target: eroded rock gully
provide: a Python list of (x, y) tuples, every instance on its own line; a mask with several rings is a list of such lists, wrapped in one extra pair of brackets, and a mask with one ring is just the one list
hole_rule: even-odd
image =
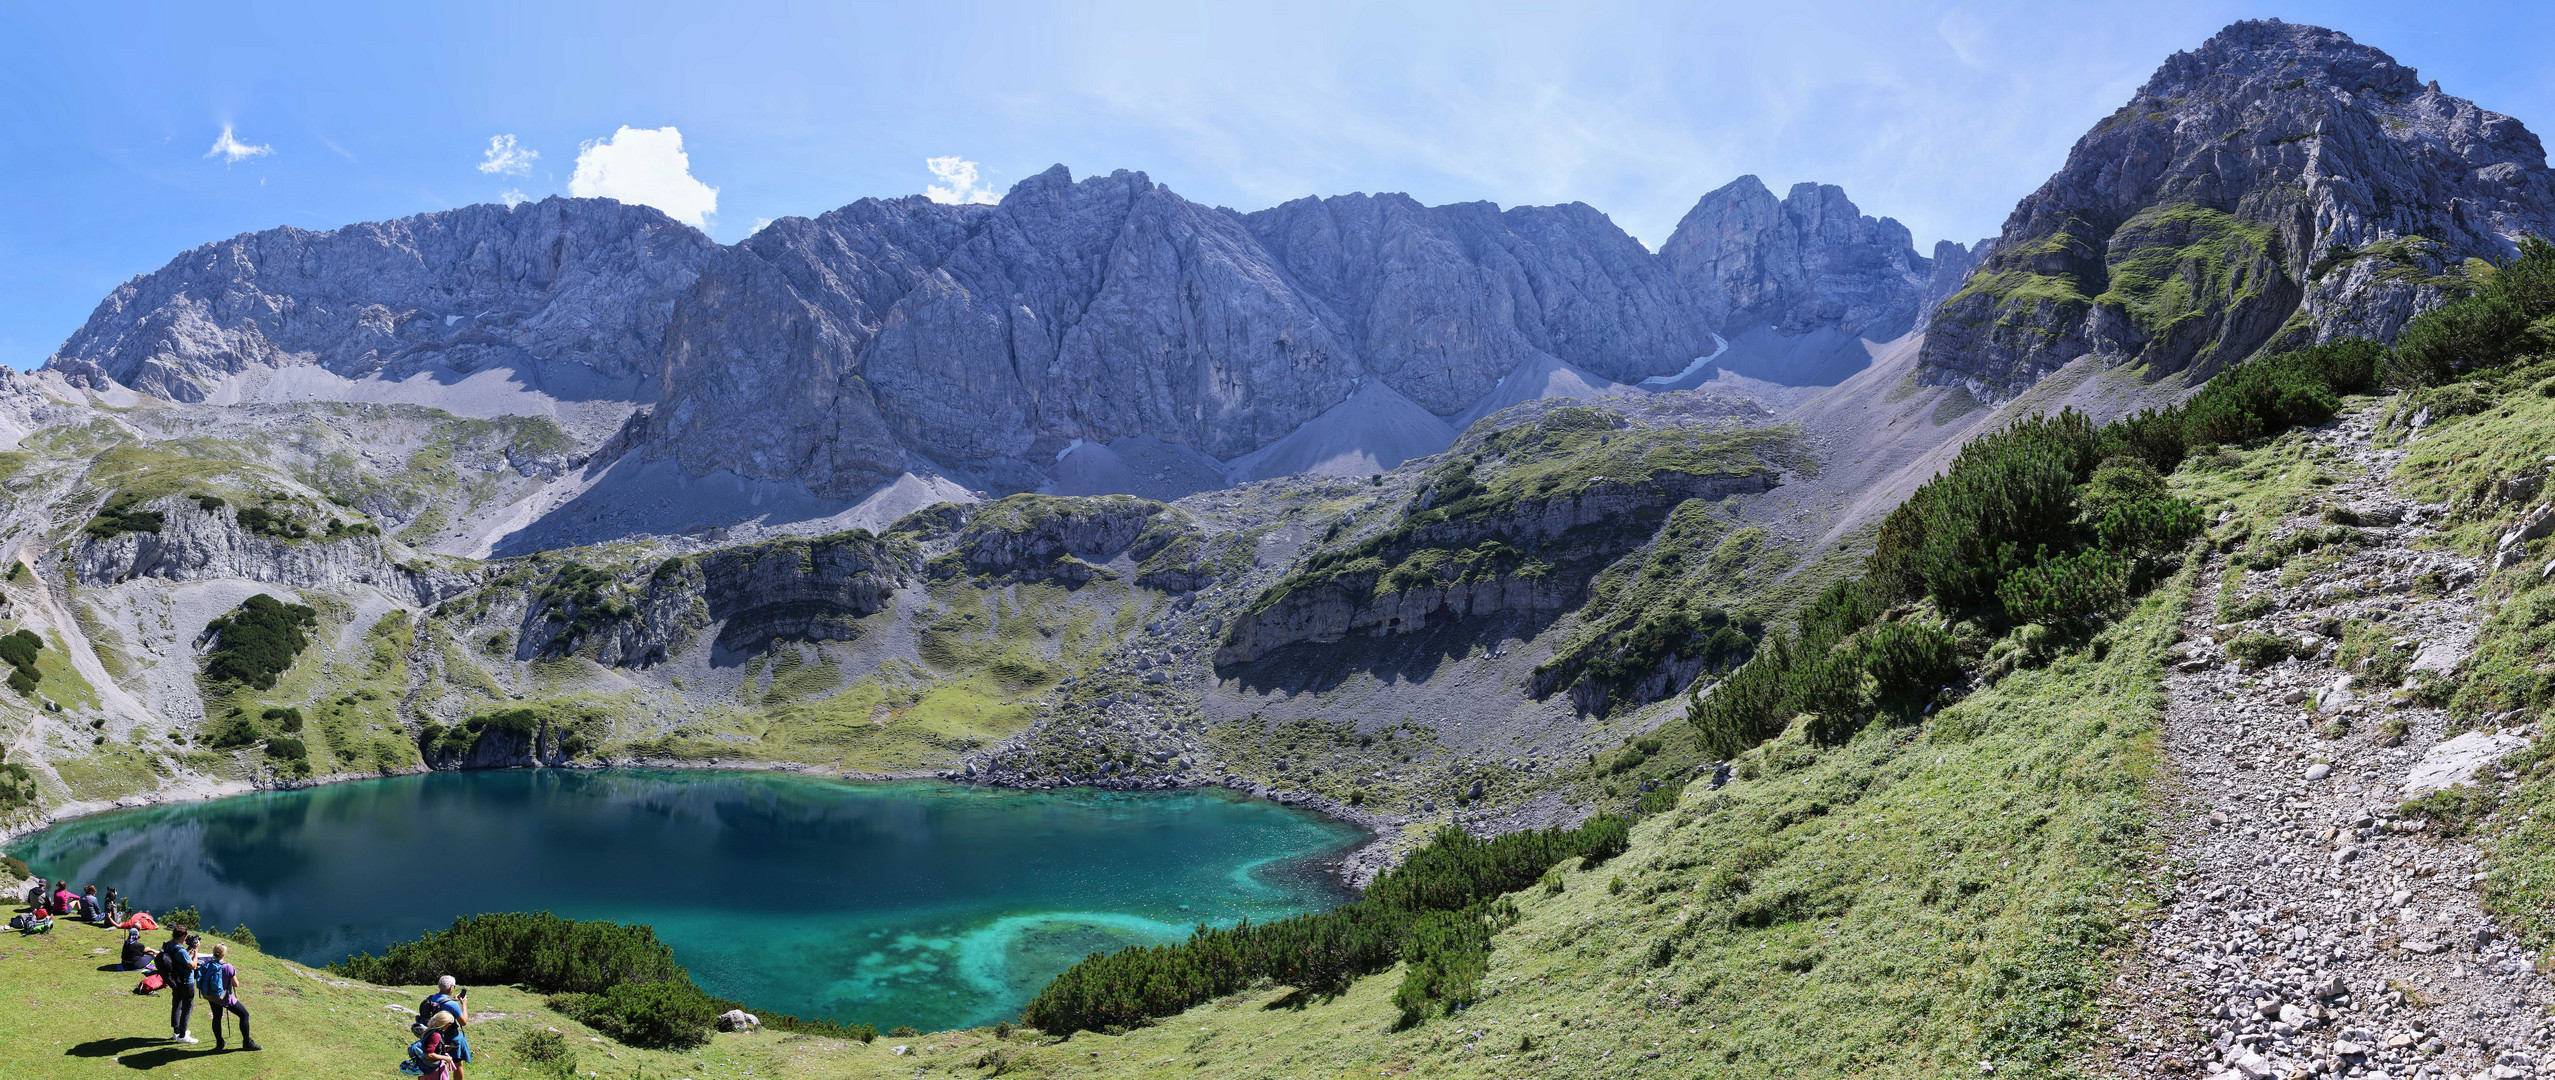
[[(2255, 575), (2276, 606), (2241, 629), (2320, 639), (2315, 654), (2245, 672), (2214, 639), (2214, 597), (2225, 563), (2214, 556), (2192, 604), (2185, 656), (2168, 671), (2165, 735), (2172, 812), (2162, 869), (2177, 876), (2106, 1009), (2102, 1066), (2118, 1076), (2282, 1077), (2517, 1077), (2538, 1075), (2555, 1050), (2546, 1016), (2555, 986), (2478, 906), (2483, 856), (2473, 843), (2441, 838), (2430, 823), (2397, 815), (2408, 775), (2453, 725), (2438, 708), (2388, 706), (2389, 686), (2350, 695), (2333, 693), (2339, 643), (2314, 631), (2334, 620), (2370, 619), (2419, 644), (2415, 667), (2462, 662), (2479, 619), (2474, 561), (2418, 546), (2434, 530), (2435, 510), (2396, 496), (2386, 482), (2402, 452), (2372, 446), (2373, 409), (2313, 436), (2339, 454), (2326, 465), (2343, 476), (2326, 501), (2400, 524), (2363, 528), (2369, 542), (2334, 571), (2287, 588)], [(2330, 740), (2316, 730), (2339, 717), (2352, 729)], [(2323, 524), (2294, 518), (2277, 526), (2282, 533)]]

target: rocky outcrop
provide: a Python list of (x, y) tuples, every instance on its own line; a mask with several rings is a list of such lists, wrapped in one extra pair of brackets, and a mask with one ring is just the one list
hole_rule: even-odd
[(1921, 328), (1930, 326), (1941, 303), (1960, 291), (1969, 277), (1991, 251), (1995, 238), (1989, 237), (1967, 247), (1952, 241), (1937, 241), (1919, 308)]
[(1779, 483), (1770, 467), (1725, 472), (1660, 472), (1644, 478), (1602, 479), (1553, 497), (1520, 499), (1484, 512), (1452, 516), (1428, 515), (1425, 494), (1412, 526), (1390, 532), (1391, 542), (1335, 569), (1297, 574), (1274, 586), (1235, 620), (1214, 661), (1219, 665), (1251, 662), (1289, 644), (1338, 641), (1353, 633), (1405, 634), (1453, 622), (1495, 615), (1551, 616), (1576, 607), (1594, 570), (1646, 541), (1656, 523), (1683, 501), (1768, 491)]
[(1893, 219), (1864, 217), (1838, 186), (1798, 183), (1780, 202), (1751, 174), (1705, 195), (1680, 223), (1659, 253), (1660, 261), (1685, 289), (1690, 302), (1704, 321), (1726, 335), (1766, 324), (1787, 335), (1827, 328), (1874, 340), (1894, 339), (1915, 327), (1933, 262), (1915, 251), (1909, 230)]
[[(1057, 580), (1076, 583), (1092, 579), (1099, 565), (1126, 554), (1140, 561), (1168, 543), (1173, 534), (1150, 529), (1157, 517), (1171, 513), (1164, 504), (1128, 496), (1067, 497), (1024, 494), (1011, 496), (978, 509), (952, 539), (950, 554), (934, 561), (935, 572), (1025, 580)], [(1140, 537), (1155, 541), (1144, 550), (1134, 550)]]
[(83, 536), (69, 550), (70, 565), (81, 584), (104, 587), (141, 577), (183, 581), (232, 578), (303, 588), (348, 584), (368, 585), (425, 608), (468, 590), (476, 581), (471, 573), (423, 563), (402, 564), (403, 552), (374, 532), (292, 539), (261, 535), (240, 526), (239, 508), (225, 504), (210, 509), (193, 498), (171, 495), (133, 505), (127, 511), (158, 515), (158, 531), (128, 531), (105, 537)]
[(851, 640), (858, 636), (857, 620), (889, 608), (897, 588), (917, 570), (912, 550), (859, 529), (812, 538), (793, 538), (719, 549), (661, 563), (639, 580), (579, 583), (564, 576), (545, 587), (525, 616), (519, 658), (592, 646), (598, 663), (624, 667), (648, 667), (688, 648), (713, 629), (717, 648), (731, 652), (755, 652), (774, 640)]
[(1983, 264), (1936, 313), (1922, 353), (1921, 383), (1964, 386), (1986, 400), (2007, 400), (2056, 367), (2085, 354), (2168, 372), (2234, 363), (2268, 344), (2360, 335), (2389, 339), (2405, 320), (2456, 290), (2465, 260), (2510, 255), (2519, 236), (2555, 230), (2555, 188), (2539, 140), (2517, 121), (2446, 94), (2385, 54), (2334, 31), (2270, 20), (2232, 24), (2198, 49), (2171, 57), (2128, 103), (2077, 142), (2064, 168), (2018, 205)]
[(466, 371), (499, 364), (590, 369), (612, 379), (657, 374), (667, 315), (717, 248), (705, 235), (650, 208), (600, 199), (548, 199), (516, 206), (482, 205), (320, 232), (287, 227), (242, 235), (185, 252), (162, 269), (119, 285), (48, 362), (48, 368), (96, 385), (108, 380), (177, 401), (204, 401), (226, 378), (253, 368), (313, 364), (341, 376), (399, 376), (438, 367)]

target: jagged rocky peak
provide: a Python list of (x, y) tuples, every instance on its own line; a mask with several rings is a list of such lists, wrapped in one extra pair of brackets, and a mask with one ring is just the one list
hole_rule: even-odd
[(1662, 247), (1660, 257), (1707, 322), (1726, 335), (1765, 325), (1792, 335), (1826, 327), (1873, 340), (1894, 339), (1915, 326), (1933, 261), (1916, 252), (1910, 232), (1895, 219), (1865, 217), (1839, 186), (1798, 183), (1780, 201), (1752, 174), (1704, 195)]
[(655, 375), (666, 313), (716, 246), (708, 237), (654, 209), (607, 200), (553, 198), (510, 207), (486, 204), (321, 232), (285, 227), (242, 235), (189, 250), (156, 272), (135, 277), (106, 297), (46, 365), (78, 381), (101, 386), (107, 380), (175, 401), (201, 401), (220, 393), (226, 379), (257, 369), (312, 365), (345, 377), (401, 376), (438, 367), (469, 371), (500, 364), (541, 369), (567, 363), (616, 379)]
[(1933, 317), (1919, 378), (1933, 385), (1962, 385), (1990, 401), (2010, 398), (2050, 371), (2084, 354), (2161, 371), (2213, 370), (2265, 347), (2353, 335), (2390, 339), (2406, 320), (2455, 291), (2467, 259), (2505, 257), (2524, 234), (2545, 234), (2555, 222), (2555, 192), (2538, 139), (2517, 121), (2445, 93), (2387, 55), (2335, 31), (2269, 20), (2234, 23), (2197, 49), (2172, 56), (2127, 104), (2080, 139), (2061, 170), (2019, 203), (1983, 264)]

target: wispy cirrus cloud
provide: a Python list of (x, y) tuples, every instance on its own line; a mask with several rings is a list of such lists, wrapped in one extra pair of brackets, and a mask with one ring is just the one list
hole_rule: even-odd
[(203, 156), (208, 159), (220, 158), (228, 165), (273, 154), (272, 145), (247, 143), (237, 138), (233, 127), (225, 123), (218, 138)]
[(526, 175), (540, 155), (537, 151), (520, 146), (514, 134), (502, 134), (491, 137), (482, 160), (476, 167), (480, 173), (493, 175)]

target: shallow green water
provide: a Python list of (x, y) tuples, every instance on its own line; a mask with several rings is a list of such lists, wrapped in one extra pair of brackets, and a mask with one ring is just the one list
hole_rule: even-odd
[(1091, 951), (1176, 940), (1197, 923), (1260, 919), (1330, 906), (1345, 899), (1325, 865), (1363, 839), (1354, 827), (1216, 789), (1176, 793), (1018, 792), (931, 783), (851, 784), (781, 774), (512, 770), (413, 776), (107, 814), (70, 822), (10, 845), (42, 874), (122, 889), (149, 907), (196, 905), (210, 925), (249, 924), (269, 951), (315, 965), (419, 935), (468, 912), (547, 909), (566, 916), (651, 924), (707, 990), (776, 1012), (938, 1030), (1008, 1019), (1054, 974)]

